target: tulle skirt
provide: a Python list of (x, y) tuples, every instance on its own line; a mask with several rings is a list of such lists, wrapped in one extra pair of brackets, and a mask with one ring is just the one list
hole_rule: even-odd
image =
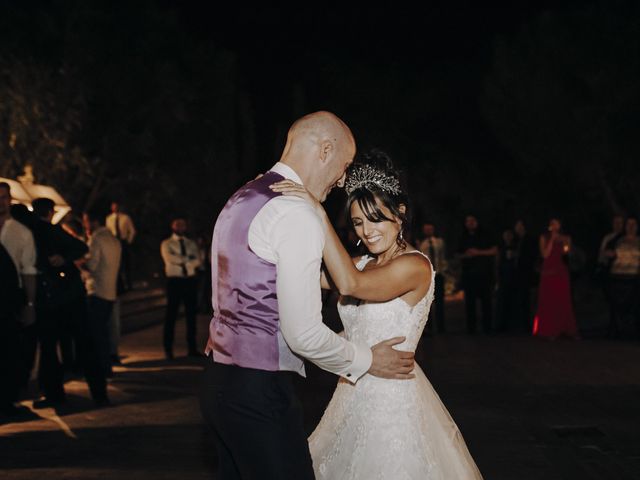
[(341, 379), (318, 426), (308, 439), (316, 477), (320, 480), (369, 480), (378, 479), (401, 480), (454, 480), (483, 479), (470, 454), (459, 430), (422, 370), (416, 365), (415, 380), (386, 380), (367, 375), (359, 380), (355, 386)]

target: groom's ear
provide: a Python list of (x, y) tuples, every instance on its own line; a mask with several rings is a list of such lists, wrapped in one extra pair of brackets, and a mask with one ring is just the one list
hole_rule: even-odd
[(334, 148), (334, 146), (332, 142), (328, 140), (326, 140), (320, 143), (320, 158), (322, 163), (326, 163), (331, 156), (333, 152)]

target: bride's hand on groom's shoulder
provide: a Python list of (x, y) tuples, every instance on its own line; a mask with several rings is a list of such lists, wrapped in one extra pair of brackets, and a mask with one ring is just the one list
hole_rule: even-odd
[(298, 183), (292, 180), (286, 179), (270, 185), (270, 187), (273, 191), (281, 193), (288, 196), (295, 196), (303, 199), (310, 203), (319, 213), (324, 211), (324, 210), (320, 202), (307, 190), (305, 186)]
[(397, 337), (380, 342), (372, 347), (372, 363), (368, 373), (381, 378), (394, 379), (411, 379), (416, 376), (411, 372), (414, 370), (414, 353), (410, 352), (395, 350), (393, 346), (404, 342), (406, 337)]

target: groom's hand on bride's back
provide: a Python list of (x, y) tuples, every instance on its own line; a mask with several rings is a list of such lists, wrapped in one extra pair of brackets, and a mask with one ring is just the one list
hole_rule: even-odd
[(405, 342), (405, 337), (397, 337), (380, 342), (372, 347), (372, 363), (368, 373), (378, 377), (392, 379), (410, 379), (416, 376), (411, 373), (414, 368), (414, 353), (396, 350), (392, 346)]

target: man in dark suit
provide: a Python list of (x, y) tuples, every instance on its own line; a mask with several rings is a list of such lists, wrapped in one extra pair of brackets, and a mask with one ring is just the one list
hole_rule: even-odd
[(467, 332), (473, 335), (476, 331), (476, 302), (480, 300), (482, 312), (482, 321), (484, 333), (492, 333), (492, 296), (495, 278), (495, 260), (498, 248), (495, 241), (479, 226), (477, 218), (473, 215), (467, 215), (465, 219), (465, 228), (458, 251), (461, 257), (462, 269), (462, 286), (464, 290), (467, 326)]
[(32, 204), (37, 221), (32, 225), (37, 252), (38, 279), (37, 312), (37, 326), (40, 345), (40, 360), (38, 372), (38, 379), (44, 398), (33, 403), (35, 408), (45, 408), (64, 402), (63, 371), (58, 355), (58, 344), (65, 333), (72, 339), (83, 322), (85, 293), (79, 271), (73, 262), (80, 259), (87, 253), (88, 249), (84, 243), (68, 234), (58, 225), (51, 225), (54, 209), (54, 202), (46, 198), (38, 198)]
[(524, 221), (520, 219), (515, 222), (514, 229), (516, 236), (517, 247), (515, 281), (515, 306), (517, 318), (515, 323), (526, 332), (532, 333), (531, 296), (531, 288), (537, 283), (535, 271), (536, 262), (539, 257), (538, 241), (535, 237), (528, 233)]

